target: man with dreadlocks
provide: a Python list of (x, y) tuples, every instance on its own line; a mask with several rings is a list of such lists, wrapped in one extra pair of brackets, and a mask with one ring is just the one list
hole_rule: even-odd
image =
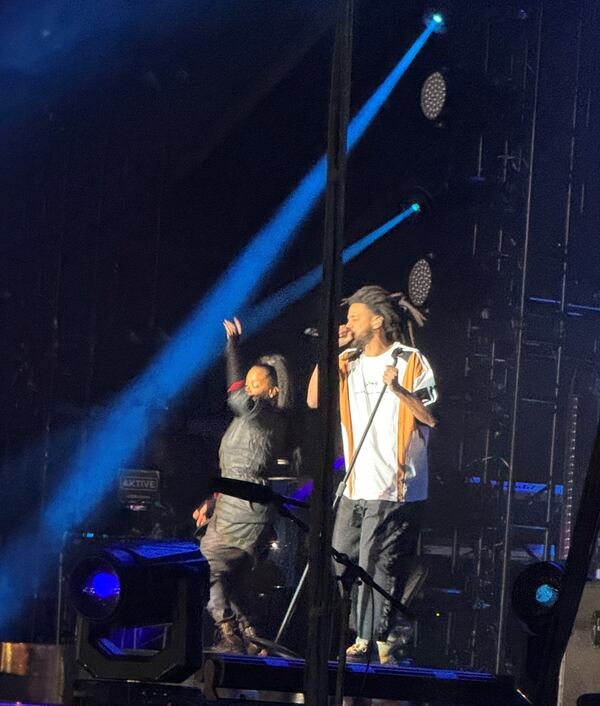
[[(339, 361), (341, 423), (346, 463), (350, 464), (355, 449), (382, 390), (387, 388), (359, 454), (338, 508), (333, 533), (332, 545), (361, 566), (387, 591), (401, 599), (411, 557), (415, 555), (421, 508), (428, 492), (427, 450), (429, 431), (436, 423), (428, 408), (436, 399), (434, 376), (427, 360), (417, 349), (403, 344), (402, 322), (394, 296), (379, 286), (364, 286), (344, 302), (349, 305), (347, 323), (340, 326), (339, 341), (341, 347), (354, 344), (341, 353)], [(398, 652), (406, 641), (406, 627), (380, 594), (361, 584), (353, 601), (353, 622), (358, 637), (347, 650), (348, 660), (362, 661), (369, 658), (376, 642), (380, 664), (396, 665)], [(316, 408), (318, 401), (318, 372), (316, 368), (310, 380), (307, 400), (309, 407)], [(344, 570), (336, 565), (336, 572)]]
[[(289, 409), (291, 401), (289, 380), (285, 360), (279, 355), (263, 356), (242, 377), (237, 346), (242, 332), (241, 322), (235, 318), (223, 321), (227, 336), (226, 358), (227, 366), (228, 404), (235, 417), (222, 438), (219, 452), (221, 476), (265, 485), (275, 469), (278, 459), (285, 458), (289, 448)], [(207, 607), (221, 638), (215, 646), (216, 651), (249, 654), (257, 654), (258, 650), (253, 642), (256, 632), (242, 606), (244, 578), (265, 551), (273, 533), (271, 510), (269, 506), (221, 494), (200, 506), (193, 514), (197, 526), (206, 529), (201, 541), (201, 550), (210, 566), (210, 599)]]

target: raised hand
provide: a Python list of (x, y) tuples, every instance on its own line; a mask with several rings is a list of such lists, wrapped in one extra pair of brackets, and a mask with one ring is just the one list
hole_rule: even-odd
[(241, 337), (242, 333), (242, 325), (239, 319), (234, 316), (232, 321), (226, 319), (222, 322), (226, 331), (227, 338), (236, 340)]
[(338, 339), (339, 347), (342, 347), (347, 345), (353, 341), (353, 334), (349, 327), (345, 324), (341, 324), (339, 327)]

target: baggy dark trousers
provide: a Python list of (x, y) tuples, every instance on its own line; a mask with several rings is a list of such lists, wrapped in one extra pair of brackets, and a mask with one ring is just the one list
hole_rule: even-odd
[(202, 553), (209, 563), (210, 573), (210, 596), (207, 608), (210, 615), (217, 624), (234, 619), (239, 623), (245, 624), (249, 623), (248, 619), (243, 607), (244, 603), (244, 585), (254, 564), (254, 559), (252, 555), (240, 548), (224, 543), (216, 530), (213, 522), (209, 522), (206, 532), (202, 538), (200, 548)]
[[(351, 500), (343, 496), (338, 507), (333, 532), (332, 543), (335, 549), (345, 554), (369, 573), (378, 584), (394, 597), (401, 599), (416, 550), (423, 502), (401, 503), (383, 500)], [(400, 620), (398, 613), (379, 593), (361, 583), (354, 595), (351, 623), (359, 637), (368, 639), (385, 640), (392, 629)], [(343, 573), (344, 567), (334, 562), (334, 571), (337, 577)]]

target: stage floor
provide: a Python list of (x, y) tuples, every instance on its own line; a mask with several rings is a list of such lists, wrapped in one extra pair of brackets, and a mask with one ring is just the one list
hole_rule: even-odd
[[(450, 699), (462, 704), (478, 704), (507, 706), (527, 703), (525, 699), (515, 691), (512, 677), (495, 675), (487, 673), (408, 666), (384, 667), (378, 664), (348, 664), (345, 672), (344, 692), (347, 696), (395, 700), (434, 702), (443, 697), (448, 704)], [(205, 688), (210, 688), (210, 680), (218, 695), (219, 688), (294, 693), (302, 693), (304, 681), (304, 660), (275, 657), (247, 657), (206, 653), (203, 669)], [(331, 661), (329, 665), (329, 693), (334, 694), (338, 662)]]
[[(131, 679), (120, 680), (83, 677), (81, 669), (73, 685), (72, 695), (64, 696), (64, 702), (74, 706), (199, 706), (211, 701), (218, 701), (222, 704), (263, 703), (303, 703), (305, 660), (276, 657), (253, 657), (205, 652), (203, 668), (181, 684), (140, 681), (135, 679), (135, 665), (132, 664)], [(384, 667), (378, 664), (348, 664), (344, 676), (344, 695), (350, 699), (380, 699), (385, 701), (436, 704), (447, 706), (516, 706), (528, 703), (526, 699), (515, 690), (512, 678), (487, 673), (408, 666)], [(60, 706), (59, 704), (32, 700), (30, 692), (19, 701), (0, 701), (0, 706)], [(329, 694), (334, 695), (338, 664), (333, 661), (329, 663)], [(15, 698), (18, 694), (11, 693), (9, 698)]]

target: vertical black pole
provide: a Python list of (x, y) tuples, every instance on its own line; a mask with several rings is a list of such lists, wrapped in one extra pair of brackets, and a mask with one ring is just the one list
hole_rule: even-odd
[(596, 548), (596, 542), (600, 529), (600, 427), (599, 425), (582, 493), (580, 505), (572, 534), (571, 543), (554, 615), (548, 631), (548, 637), (544, 650), (542, 666), (540, 670), (541, 677), (534, 702), (537, 706), (548, 706), (556, 703), (561, 662), (571, 634), (587, 578), (590, 563)]
[[(560, 668), (573, 628), (600, 532), (600, 428), (599, 424), (583, 488), (579, 507), (572, 532), (559, 595), (548, 631), (534, 703), (540, 706), (557, 703)], [(600, 176), (597, 159), (588, 162), (583, 156), (585, 149), (592, 155), (600, 142), (600, 94), (598, 90), (596, 77), (600, 66), (600, 51), (597, 40), (597, 30), (600, 25), (600, 7), (597, 0), (583, 0), (580, 4), (577, 68), (578, 72), (574, 86), (576, 90), (573, 117), (577, 116), (577, 110), (583, 110), (584, 117), (580, 124), (587, 138), (578, 149), (581, 156), (586, 198), (582, 213), (590, 230), (599, 226), (598, 210), (595, 206), (600, 192)], [(574, 136), (577, 124), (573, 123)]]
[(320, 377), (319, 391), (320, 451), (312, 500), (309, 546), (309, 622), (307, 656), (305, 672), (305, 701), (308, 706), (326, 706), (328, 699), (328, 666), (331, 617), (331, 570), (329, 550), (332, 526), (331, 502), (332, 492), (332, 469), (335, 453), (335, 439), (338, 432), (337, 406), (338, 354), (338, 311), (341, 294), (342, 260), (345, 199), (347, 130), (349, 115), (352, 43), (353, 0), (338, 0), (335, 42), (332, 65), (328, 133), (328, 159), (321, 300), (319, 365)]

